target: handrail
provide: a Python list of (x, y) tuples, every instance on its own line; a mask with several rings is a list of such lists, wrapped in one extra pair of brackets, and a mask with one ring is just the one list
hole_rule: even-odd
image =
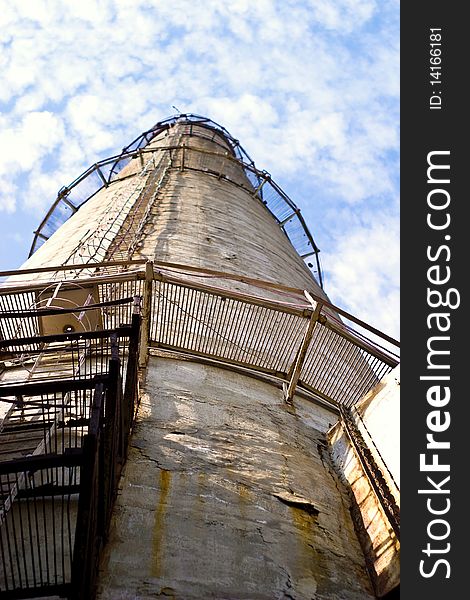
[[(238, 274), (179, 263), (159, 261), (137, 260), (128, 261), (107, 261), (84, 264), (69, 264), (33, 269), (22, 269), (0, 272), (0, 276), (20, 276), (24, 274), (29, 274), (64, 271), (82, 270), (86, 268), (104, 269), (110, 266), (125, 267), (129, 265), (142, 266), (149, 265), (154, 273), (154, 279), (159, 280), (171, 281), (185, 285), (190, 285), (196, 289), (206, 289), (210, 291), (217, 291), (229, 297), (236, 297), (229, 289), (206, 285), (180, 276), (186, 271), (188, 276), (198, 277), (207, 275), (214, 279), (229, 280), (237, 281), (255, 287), (276, 292), (287, 292), (299, 298), (298, 310), (311, 310), (310, 305), (305, 301), (304, 290)], [(400, 342), (377, 329), (321, 296), (309, 291), (313, 299), (320, 302), (332, 311), (399, 348)], [(104, 281), (132, 280), (137, 278), (144, 279), (145, 273), (144, 268), (132, 271), (124, 271), (107, 275), (99, 275), (84, 278), (79, 280), (81, 286), (94, 285)], [(39, 280), (22, 284), (15, 282), (15, 286), (9, 286), (4, 283), (0, 285), (0, 296), (16, 292), (36, 290), (40, 290), (52, 282)], [(246, 299), (259, 300), (260, 298), (252, 294), (242, 294)], [(284, 305), (279, 301), (277, 304), (281, 310)], [(271, 303), (276, 304), (275, 300), (265, 299)], [(166, 275), (165, 271), (174, 272)], [(69, 282), (64, 279), (64, 286)]]

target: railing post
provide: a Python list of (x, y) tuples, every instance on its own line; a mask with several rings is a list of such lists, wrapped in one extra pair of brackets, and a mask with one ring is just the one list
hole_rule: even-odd
[(107, 535), (111, 516), (111, 511), (120, 471), (118, 467), (122, 460), (122, 418), (121, 399), (122, 393), (120, 372), (121, 364), (116, 332), (110, 335), (111, 347), (111, 358), (109, 362), (109, 381), (106, 392), (105, 417), (101, 455), (102, 474), (100, 483), (102, 487), (100, 507), (102, 534), (105, 539)]
[[(125, 384), (124, 388), (123, 405), (123, 462), (126, 459), (129, 434), (135, 417), (136, 400), (138, 395), (138, 370), (139, 338), (141, 327), (142, 317), (136, 312), (132, 315), (131, 331), (129, 345)], [(142, 336), (146, 335), (144, 330)]]
[(142, 313), (142, 319), (138, 361), (141, 368), (146, 366), (148, 355), (148, 342), (150, 335), (152, 308), (152, 299), (154, 275), (153, 262), (149, 261), (146, 263)]
[(99, 551), (101, 543), (101, 539), (98, 534), (98, 527), (100, 480), (99, 456), (100, 448), (100, 424), (102, 417), (103, 384), (101, 383), (96, 386), (91, 410), (89, 432), (83, 439), (83, 461), (80, 471), (80, 488), (72, 565), (70, 599), (75, 600), (91, 600), (94, 596), (94, 588), (97, 572)]
[(298, 351), (294, 362), (289, 372), (289, 382), (284, 384), (284, 398), (288, 405), (292, 403), (293, 398), (298, 381), (300, 377), (306, 354), (312, 338), (314, 330), (320, 314), (323, 305), (320, 301), (315, 302), (310, 296), (308, 292), (304, 292), (307, 298), (313, 303), (315, 307), (312, 313), (301, 345)]

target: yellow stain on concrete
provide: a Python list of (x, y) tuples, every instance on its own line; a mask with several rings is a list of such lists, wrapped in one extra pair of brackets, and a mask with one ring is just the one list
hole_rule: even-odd
[(161, 468), (160, 473), (160, 493), (155, 515), (153, 531), (153, 545), (151, 575), (157, 578), (161, 576), (162, 564), (162, 544), (164, 529), (164, 521), (171, 478), (171, 472)]
[(309, 514), (302, 509), (290, 505), (289, 509), (292, 516), (292, 520), (297, 531), (299, 543), (298, 549), (297, 564), (298, 573), (296, 575), (300, 592), (304, 591), (311, 595), (317, 591), (318, 582), (321, 577), (322, 562), (318, 553), (315, 548), (315, 543), (314, 539), (315, 533), (315, 517)]

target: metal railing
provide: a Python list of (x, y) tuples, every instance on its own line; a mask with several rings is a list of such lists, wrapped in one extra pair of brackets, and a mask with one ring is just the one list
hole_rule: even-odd
[[(29, 455), (0, 463), (0, 599), (27, 598), (57, 595), (74, 600), (85, 600), (93, 598), (100, 550), (108, 534), (111, 512), (121, 469), (127, 454), (128, 439), (135, 413), (135, 404), (138, 394), (138, 358), (140, 315), (133, 315), (132, 325), (112, 331), (94, 333), (96, 341), (108, 338), (108, 364), (106, 369), (97, 369), (93, 376), (30, 382), (0, 386), (2, 400), (10, 401), (14, 408), (4, 421), (0, 442), (20, 436), (22, 442), (22, 452)], [(129, 343), (125, 365), (121, 359), (123, 353), (118, 341), (127, 339)], [(36, 450), (31, 452), (27, 445), (28, 435), (36, 440)], [(68, 343), (81, 334), (62, 335), (63, 343)], [(17, 339), (13, 344), (29, 346), (30, 341)], [(4, 340), (1, 344), (5, 348), (9, 342)]]
[[(222, 365), (235, 365), (279, 378), (290, 386), (290, 399), (297, 386), (334, 405), (351, 406), (373, 388), (379, 380), (398, 364), (398, 342), (360, 321), (322, 298), (300, 290), (231, 274), (179, 265), (146, 263), (145, 269), (80, 280), (80, 285), (85, 289), (92, 284), (97, 302), (85, 307), (106, 329), (118, 327), (120, 323), (129, 321), (132, 310), (130, 302), (134, 295), (142, 296), (144, 326), (141, 360), (145, 360), (148, 345), (165, 350), (170, 350), (215, 360)], [(0, 336), (12, 338), (18, 323), (20, 331), (39, 332), (41, 312), (23, 310), (48, 284), (38, 282), (35, 286), (6, 288), (0, 289)], [(249, 287), (246, 293), (233, 291), (232, 279)], [(368, 333), (368, 337), (341, 321), (338, 314)], [(96, 263), (97, 273), (105, 270), (106, 263)], [(62, 308), (50, 309), (58, 314), (65, 312)], [(78, 314), (83, 307), (68, 309)], [(66, 265), (59, 268), (64, 271), (74, 268)], [(20, 361), (21, 354), (17, 353), (12, 360)], [(371, 340), (377, 335), (381, 345)], [(255, 295), (252, 289), (260, 289), (260, 295)], [(201, 279), (210, 281), (210, 285), (201, 283)], [(63, 282), (65, 292), (69, 282)]]
[[(312, 392), (317, 397), (337, 405), (350, 406), (361, 398), (399, 362), (395, 355), (358, 336), (335, 317), (328, 302), (317, 297), (315, 301), (318, 311), (307, 303), (287, 303), (246, 295), (192, 282), (184, 282), (170, 276), (161, 276), (159, 281), (154, 281), (152, 316), (149, 339), (150, 344), (163, 349), (180, 351), (217, 360), (222, 363), (241, 366), (277, 377), (291, 385), (290, 400), (297, 385)], [(299, 363), (297, 359), (302, 350), (303, 355)]]

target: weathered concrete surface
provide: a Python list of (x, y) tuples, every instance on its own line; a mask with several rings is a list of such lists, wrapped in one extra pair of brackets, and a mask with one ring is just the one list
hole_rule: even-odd
[[(348, 485), (353, 503), (353, 513), (359, 538), (363, 547), (371, 577), (378, 597), (382, 597), (400, 583), (400, 544), (372, 487), (341, 423), (337, 423), (328, 433), (328, 438), (331, 445), (333, 459)], [(400, 505), (399, 481), (399, 368), (390, 373), (358, 404), (355, 421), (377, 464), (380, 469), (397, 504)], [(371, 434), (376, 447), (372, 444), (369, 434)]]
[[(98, 597), (104, 600), (141, 600), (165, 596), (182, 599), (228, 598), (232, 599), (363, 600), (373, 597), (362, 552), (356, 537), (349, 511), (349, 500), (330, 463), (325, 431), (336, 417), (326, 410), (296, 398), (294, 409), (287, 409), (279, 390), (260, 381), (207, 365), (152, 357), (138, 420), (132, 438), (129, 458), (124, 471), (113, 519), (110, 538), (103, 558)], [(309, 422), (309, 412), (314, 415), (315, 429)]]
[[(215, 171), (222, 169), (231, 182), (200, 171), (174, 170), (169, 173), (168, 182), (153, 207), (135, 257), (183, 263), (239, 274), (300, 288), (307, 288), (320, 295), (325, 296), (273, 217), (262, 203), (232, 181), (249, 185), (240, 166), (226, 159), (222, 164), (218, 156), (205, 156), (203, 164), (197, 166)], [(194, 136), (184, 136), (184, 143), (192, 148), (199, 148), (221, 153), (221, 148), (205, 139)], [(191, 165), (196, 154), (186, 150), (184, 165)]]

